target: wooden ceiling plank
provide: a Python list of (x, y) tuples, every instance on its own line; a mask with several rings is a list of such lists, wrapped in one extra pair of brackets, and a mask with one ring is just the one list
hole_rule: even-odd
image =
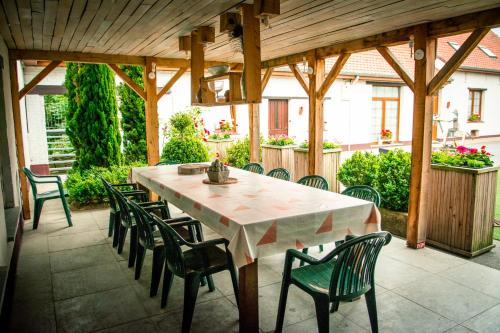
[(117, 0), (114, 4), (109, 10), (105, 18), (101, 22), (97, 22), (99, 25), (96, 31), (91, 34), (85, 45), (78, 45), (78, 47), (81, 51), (85, 51), (87, 48), (91, 48), (95, 47), (97, 42), (103, 35), (107, 31), (112, 27), (114, 23), (126, 9), (127, 4), (131, 3), (127, 0)]
[(433, 22), (428, 25), (428, 31), (429, 37), (433, 37), (436, 38), (448, 36), (474, 30), (479, 27), (487, 27), (492, 28), (500, 25), (500, 7), (496, 8), (474, 13), (459, 16)]
[(57, 60), (75, 62), (97, 63), (108, 64), (106, 63), (119, 64), (144, 65), (145, 63), (144, 57), (136, 56), (122, 55), (95, 53), (85, 53), (79, 52), (57, 51), (30, 50), (9, 50), (9, 56), (18, 60)]
[(33, 49), (42, 49), (43, 45), (42, 40), (43, 42), (43, 33), (44, 11), (44, 0), (31, 0), (32, 16), (32, 22), (33, 44)]
[(481, 28), (475, 29), (467, 39), (439, 71), (428, 84), (428, 95), (432, 95), (438, 91), (442, 86), (451, 76), (459, 67), (468, 56), (475, 48), (480, 42), (484, 36), (491, 30), (487, 27), (485, 28)]
[(326, 77), (319, 88), (317, 93), (318, 99), (322, 100), (325, 96), (331, 86), (340, 73), (343, 67), (349, 58), (351, 53), (341, 53), (337, 59), (335, 63)]
[(302, 72), (301, 72), (296, 64), (290, 64), (289, 67), (291, 71), (294, 75), (295, 77), (306, 93), (307, 95), (309, 91), (309, 88), (305, 78)]
[(13, 36), (7, 20), (6, 15), (4, 11), (4, 9), (1, 3), (0, 4), (0, 33), (3, 37), (6, 43), (9, 48), (16, 48), (16, 44), (12, 36)]
[(19, 20), (18, 11), (15, 0), (7, 0), (2, 2), (3, 4), (6, 15), (12, 36), (15, 42), (17, 47), (20, 48), (25, 49), (26, 47)]
[(414, 83), (411, 77), (407, 72), (403, 66), (389, 48), (384, 46), (380, 46), (376, 48), (378, 51), (386, 61), (406, 84), (414, 92)]
[(31, 5), (30, 0), (17, 0), (17, 4), (21, 29), (25, 43), (26, 48), (30, 49), (33, 48), (33, 33), (32, 24)]
[(165, 86), (158, 92), (157, 97), (158, 100), (166, 94), (172, 87), (182, 75), (186, 72), (187, 68), (185, 66), (184, 68), (180, 68), (169, 80)]
[(78, 43), (82, 40), (84, 36), (92, 21), (97, 14), (101, 4), (101, 0), (87, 0), (87, 4), (83, 13), (71, 38), (69, 42), (67, 50), (70, 51), (76, 51)]
[(19, 95), (19, 99), (23, 98), (27, 93), (28, 93), (37, 85), (50, 73), (57, 67), (59, 66), (59, 65), (62, 61), (58, 60), (54, 60), (56, 61), (53, 61), (49, 64), (40, 72), (27, 84), (20, 90)]
[(73, 2), (73, 6), (71, 7), (71, 11), (65, 28), (59, 48), (59, 51), (67, 51), (69, 44), (82, 17), (85, 7), (86, 1), (77, 0)]
[[(54, 51), (59, 50), (60, 45), (63, 37), (66, 25), (69, 18), (70, 11), (72, 6), (73, 0), (62, 0), (58, 2), (56, 16), (55, 25), (53, 29), (53, 33), (52, 38), (50, 42), (50, 49)], [(49, 48), (44, 47), (45, 50), (48, 50)], [(44, 23), (45, 25), (45, 18)]]
[(45, 4), (44, 15), (43, 17), (42, 36), (41, 40), (42, 44), (42, 49), (49, 50), (52, 44), (52, 39), (54, 34), (54, 30), (56, 22), (57, 9), (58, 1), (47, 1)]
[(130, 88), (144, 100), (146, 100), (146, 93), (142, 87), (141, 87), (135, 82), (124, 72), (115, 64), (108, 64), (108, 65)]
[[(107, 15), (115, 3), (111, 1), (102, 1), (99, 8), (97, 10), (91, 21), (86, 29), (83, 33), (82, 37), (78, 39), (74, 37), (70, 44), (70, 48), (77, 51), (83, 51), (89, 39), (92, 38), (103, 22), (104, 22)], [(77, 34), (75, 31), (75, 37)]]

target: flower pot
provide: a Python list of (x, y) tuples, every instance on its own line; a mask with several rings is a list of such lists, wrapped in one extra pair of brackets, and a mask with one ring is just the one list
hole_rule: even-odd
[(222, 140), (208, 139), (206, 143), (206, 144), (210, 154), (217, 155), (218, 158), (222, 160), (225, 158), (227, 149), (233, 144), (234, 140), (235, 139), (229, 138), (231, 139), (220, 139)]
[(211, 182), (219, 183), (223, 183), (228, 179), (229, 175), (229, 170), (227, 171), (207, 171), (207, 173), (208, 177)]
[(265, 144), (266, 145), (261, 145), (262, 149), (262, 162), (265, 170), (268, 172), (276, 168), (284, 168), (288, 170), (292, 178), (294, 173), (294, 150), (298, 146), (296, 145), (278, 146)]
[[(331, 191), (336, 192), (340, 192), (340, 182), (336, 179), (338, 170), (340, 166), (340, 156), (343, 149), (323, 149), (323, 172), (322, 176), (328, 181)], [(308, 149), (304, 148), (294, 148), (294, 174), (293, 179), (296, 181), (302, 177), (308, 175)]]

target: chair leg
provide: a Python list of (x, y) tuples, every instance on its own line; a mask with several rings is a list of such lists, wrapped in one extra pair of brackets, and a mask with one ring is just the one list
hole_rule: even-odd
[(169, 294), (173, 280), (174, 276), (172, 272), (167, 268), (169, 267), (165, 267), (164, 273), (164, 277), (162, 291), (161, 304), (161, 308), (162, 308), (166, 307)]
[(131, 228), (130, 247), (128, 265), (128, 267), (133, 267), (136, 259), (138, 242), (138, 235), (137, 226), (132, 226)]
[(207, 275), (206, 278), (209, 290), (211, 292), (215, 291), (215, 289), (213, 279), (211, 275)]
[(113, 240), (112, 245), (113, 247), (117, 247), (119, 243), (119, 238), (121, 222), (119, 214), (115, 214), (114, 217), (114, 224), (113, 229), (114, 227), (113, 236)]
[(157, 295), (157, 293), (165, 260), (165, 251), (164, 247), (156, 247), (153, 251), (153, 256), (152, 273), (150, 291), (150, 297), (153, 297)]
[(182, 327), (182, 333), (189, 333), (190, 331), (196, 300), (200, 283), (200, 276), (196, 274), (186, 276), (185, 280), (184, 301), (184, 305)]
[(231, 277), (234, 293), (238, 307), (239, 307), (239, 290), (238, 279), (234, 265), (231, 262), (231, 266), (229, 269)]
[(66, 217), (68, 224), (69, 227), (71, 227), (73, 226), (71, 218), (71, 214), (69, 208), (66, 198), (63, 193), (61, 197), (63, 207), (65, 212)]
[(375, 289), (372, 288), (372, 289), (365, 294), (365, 297), (369, 315), (372, 333), (378, 333), (378, 325), (377, 310), (375, 293)]
[(35, 200), (34, 207), (34, 213), (33, 228), (34, 230), (37, 229), (39, 222), (43, 205), (44, 202), (41, 200)]
[(328, 296), (324, 296), (326, 297), (314, 297), (316, 312), (318, 328), (318, 332), (321, 333), (328, 333), (329, 331), (329, 301)]
[(114, 212), (110, 211), (109, 217), (108, 232), (108, 237), (112, 237), (113, 236), (114, 226), (114, 220), (115, 222), (114, 214), (115, 216)]
[[(308, 254), (308, 248), (304, 248), (303, 250), (302, 248), (302, 253), (307, 254)], [(300, 267), (303, 267), (304, 265), (304, 261), (301, 260), (300, 263)]]
[(135, 280), (138, 280), (140, 277), (143, 264), (146, 252), (146, 250), (141, 244), (137, 244), (137, 253), (135, 271)]
[(323, 249), (324, 251), (323, 245), (319, 245), (319, 252), (323, 252)]
[(117, 250), (118, 254), (121, 254), (123, 250), (124, 245), (128, 229), (129, 228), (127, 228), (121, 224), (120, 223), (119, 229), (118, 244), (118, 248)]
[(286, 307), (288, 293), (289, 287), (289, 283), (284, 281), (283, 280), (280, 295), (278, 310), (277, 316), (277, 320), (276, 324), (275, 333), (281, 333), (283, 328), (284, 319)]

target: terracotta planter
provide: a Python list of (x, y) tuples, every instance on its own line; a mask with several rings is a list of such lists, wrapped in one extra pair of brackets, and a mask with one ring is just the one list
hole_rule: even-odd
[(428, 204), (426, 217), (427, 225), (427, 243), (468, 257), (472, 257), (488, 251), (494, 247), (492, 237), (493, 233), (496, 189), (497, 183), (497, 174), (500, 167), (490, 167), (479, 169), (475, 169), (437, 165), (432, 165), (429, 177), (430, 187), (428, 197)]
[(276, 168), (284, 168), (288, 170), (293, 180), (294, 170), (294, 150), (298, 145), (277, 146), (265, 144), (261, 146), (262, 150), (262, 161), (264, 169), (266, 173)]
[(210, 154), (216, 155), (218, 152), (219, 156), (218, 159), (224, 159), (226, 155), (226, 150), (231, 146), (234, 141), (234, 139), (230, 138), (232, 139), (227, 139), (217, 140), (209, 139), (206, 143), (208, 149)]
[[(343, 149), (323, 149), (323, 172), (322, 176), (328, 181), (330, 187), (330, 191), (336, 192), (340, 192), (340, 182), (336, 178), (337, 173), (340, 166), (340, 155)], [(308, 149), (304, 148), (296, 148), (294, 151), (294, 169), (295, 171), (293, 179), (296, 181), (304, 176), (308, 174)]]

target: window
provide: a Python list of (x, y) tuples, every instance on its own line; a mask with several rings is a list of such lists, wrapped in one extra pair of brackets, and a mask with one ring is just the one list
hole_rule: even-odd
[(489, 57), (492, 58), (497, 58), (497, 57), (491, 50), (484, 46), (480, 45), (477, 47)]
[(382, 130), (390, 130), (393, 134), (393, 140), (398, 142), (399, 136), (400, 99), (399, 87), (395, 86), (379, 86), (373, 85), (372, 112), (372, 131), (371, 135), (374, 142), (378, 141)]
[(459, 44), (455, 42), (448, 42), (448, 43), (454, 50), (458, 50), (460, 48), (460, 44)]
[(483, 94), (484, 90), (480, 89), (469, 89), (468, 112), (468, 121), (472, 122), (475, 121), (479, 121), (481, 120), (482, 112), (482, 108)]

